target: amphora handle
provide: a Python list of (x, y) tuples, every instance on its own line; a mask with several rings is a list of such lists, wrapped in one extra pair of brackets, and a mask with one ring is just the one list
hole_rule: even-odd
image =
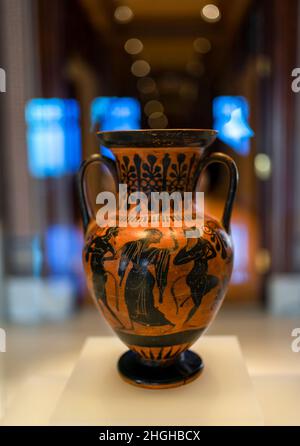
[(199, 169), (200, 172), (199, 177), (205, 168), (209, 165), (215, 163), (219, 163), (226, 166), (229, 173), (229, 187), (226, 200), (222, 218), (221, 222), (225, 230), (230, 234), (230, 223), (232, 211), (233, 206), (237, 190), (238, 178), (238, 170), (236, 164), (232, 158), (225, 154), (217, 152), (204, 157), (200, 164)]
[(113, 165), (113, 161), (108, 160), (99, 154), (92, 154), (89, 158), (82, 162), (78, 175), (78, 189), (80, 209), (83, 223), (84, 233), (86, 233), (87, 228), (89, 224), (93, 217), (91, 215), (92, 213), (88, 204), (86, 189), (87, 170), (89, 166), (96, 163), (104, 165), (108, 170), (116, 183), (117, 182), (115, 169)]

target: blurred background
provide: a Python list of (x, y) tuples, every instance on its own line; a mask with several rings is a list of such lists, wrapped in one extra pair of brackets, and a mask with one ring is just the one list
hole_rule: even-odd
[[(6, 71), (6, 93), (1, 95), (1, 286), (2, 313), (9, 319), (18, 322), (62, 319), (87, 303), (81, 264), (82, 240), (76, 193), (75, 175), (82, 159), (100, 150), (95, 135), (96, 129), (177, 128), (217, 128), (220, 136), (212, 149), (225, 151), (236, 160), (240, 173), (240, 185), (233, 221), (233, 235), (236, 247), (235, 267), (228, 299), (236, 302), (253, 301), (279, 313), (300, 314), (300, 227), (299, 136), (297, 129), (298, 95), (291, 90), (292, 72), (298, 62), (298, 1), (290, 0), (287, 8), (281, 1), (223, 0), (209, 4), (206, 0), (165, 0), (155, 3), (144, 0), (52, 0), (51, 5), (45, 0), (1, 0), (0, 26), (1, 34), (1, 66)], [(217, 216), (221, 214), (227, 185), (226, 172), (214, 167), (205, 182), (207, 209)], [(111, 156), (108, 150), (103, 149), (106, 156)]]
[[(300, 146), (299, 119), (300, 95), (292, 91), (292, 72), (300, 63), (300, 5), (298, 0), (210, 0), (50, 0), (0, 0), (0, 67), (5, 70), (6, 92), (0, 93), (0, 196), (0, 315), (12, 334), (11, 341), (19, 354), (18, 340), (27, 334), (31, 344), (37, 335), (60, 330), (84, 335), (106, 333), (108, 329), (91, 306), (84, 280), (81, 263), (82, 233), (76, 193), (76, 173), (82, 159), (100, 150), (95, 135), (96, 129), (181, 128), (216, 128), (220, 133), (211, 150), (226, 152), (236, 160), (240, 174), (240, 182), (232, 229), (236, 249), (235, 268), (219, 328), (241, 336), (252, 334), (257, 322), (266, 337), (266, 327), (286, 327), (285, 344), (289, 348), (290, 330), (297, 322), (285, 325), (279, 321), (300, 317)], [(227, 187), (226, 171), (215, 167), (209, 170), (205, 182), (207, 210), (220, 217)], [(242, 325), (243, 317), (252, 319), (247, 326)], [(111, 157), (111, 152), (102, 148), (104, 156)], [(103, 184), (108, 180), (103, 172)]]

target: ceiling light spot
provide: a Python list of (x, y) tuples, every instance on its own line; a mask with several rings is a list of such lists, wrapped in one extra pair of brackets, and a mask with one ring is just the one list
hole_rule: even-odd
[(117, 22), (122, 23), (128, 23), (132, 20), (133, 16), (134, 15), (132, 9), (127, 6), (123, 5), (125, 6), (119, 6), (115, 9), (114, 13), (114, 17)]
[(162, 103), (160, 101), (156, 100), (151, 100), (147, 102), (144, 107), (144, 111), (147, 116), (149, 116), (156, 112), (162, 112), (164, 111), (164, 107)]
[(144, 77), (137, 80), (137, 87), (140, 93), (145, 94), (152, 94), (156, 92), (157, 90), (156, 82), (150, 77)]
[(268, 155), (263, 153), (260, 153), (255, 156), (254, 165), (256, 174), (259, 179), (263, 180), (267, 180), (270, 178), (272, 167), (271, 159)]
[(216, 5), (212, 4), (208, 4), (202, 8), (201, 14), (203, 19), (208, 22), (212, 22), (211, 23), (219, 21), (221, 18), (221, 14), (219, 9)]
[(271, 264), (271, 257), (270, 252), (266, 249), (261, 249), (256, 253), (255, 258), (255, 265), (256, 271), (260, 274), (265, 274), (269, 271)]
[(195, 39), (193, 43), (194, 50), (199, 53), (201, 54), (205, 54), (209, 52), (211, 49), (211, 44), (209, 40), (203, 37), (198, 37), (200, 38)]
[(154, 129), (165, 128), (166, 128), (168, 124), (168, 120), (165, 114), (161, 112), (154, 112), (149, 116), (148, 121), (149, 127)]
[(139, 54), (143, 49), (143, 44), (140, 39), (134, 38), (129, 38), (125, 43), (124, 48), (127, 53), (133, 55)]
[(133, 75), (139, 77), (143, 77), (148, 75), (151, 69), (151, 68), (148, 62), (142, 59), (134, 61), (131, 67), (131, 71)]

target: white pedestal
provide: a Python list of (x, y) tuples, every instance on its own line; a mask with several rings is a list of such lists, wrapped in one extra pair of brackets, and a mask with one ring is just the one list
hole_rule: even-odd
[(252, 382), (264, 415), (265, 424), (269, 426), (300, 426), (300, 402), (299, 398), (300, 392), (300, 374), (281, 375), (275, 374), (273, 375), (257, 375), (252, 377)]
[(109, 337), (89, 338), (86, 342), (53, 414), (50, 421), (51, 425), (147, 425), (171, 425), (175, 426), (194, 425), (263, 425), (263, 417), (254, 393), (252, 386), (240, 349), (237, 338), (232, 336), (204, 336), (191, 348), (201, 355), (205, 365), (202, 375), (194, 381), (184, 386), (172, 389), (160, 390), (151, 390), (139, 388), (126, 383), (119, 377), (116, 366), (118, 358), (126, 349), (117, 338)]

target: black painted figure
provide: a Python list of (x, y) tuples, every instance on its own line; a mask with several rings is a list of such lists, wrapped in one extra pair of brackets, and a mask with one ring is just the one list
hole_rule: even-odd
[[(188, 249), (188, 245), (181, 249), (175, 257), (173, 263), (176, 265), (180, 265), (194, 261), (193, 269), (186, 275), (186, 282), (190, 289), (191, 293), (191, 297), (194, 305), (191, 309), (185, 321), (188, 322), (192, 317), (200, 306), (203, 298), (208, 292), (218, 284), (219, 279), (215, 276), (207, 274), (208, 270), (208, 261), (217, 255), (213, 245), (207, 240), (203, 238), (199, 238), (196, 243), (192, 248)], [(180, 305), (182, 306), (189, 299), (187, 299)]]
[[(87, 262), (90, 254), (91, 256), (90, 262), (91, 266), (94, 292), (97, 299), (99, 301), (103, 304), (115, 319), (123, 326), (121, 322), (111, 309), (107, 301), (106, 286), (108, 272), (104, 269), (104, 262), (107, 261), (114, 260), (116, 253), (114, 248), (110, 241), (112, 237), (117, 236), (119, 228), (113, 227), (108, 228), (103, 236), (96, 236), (91, 243), (85, 253)], [(117, 309), (118, 307), (118, 300), (117, 302)]]
[[(130, 262), (133, 264), (127, 276), (125, 287), (125, 300), (131, 322), (137, 322), (144, 325), (152, 325), (156, 326), (169, 325), (173, 325), (155, 305), (153, 291), (156, 281), (159, 291), (159, 302), (162, 303), (164, 290), (166, 286), (170, 259), (170, 253), (177, 249), (177, 242), (173, 237), (174, 245), (173, 249), (152, 247), (151, 245), (159, 243), (161, 239), (162, 235), (161, 231), (154, 229), (146, 229), (147, 236), (138, 240), (126, 243), (122, 250), (118, 273), (120, 278), (120, 285), (121, 285)], [(155, 278), (149, 268), (153, 264), (155, 268)]]

